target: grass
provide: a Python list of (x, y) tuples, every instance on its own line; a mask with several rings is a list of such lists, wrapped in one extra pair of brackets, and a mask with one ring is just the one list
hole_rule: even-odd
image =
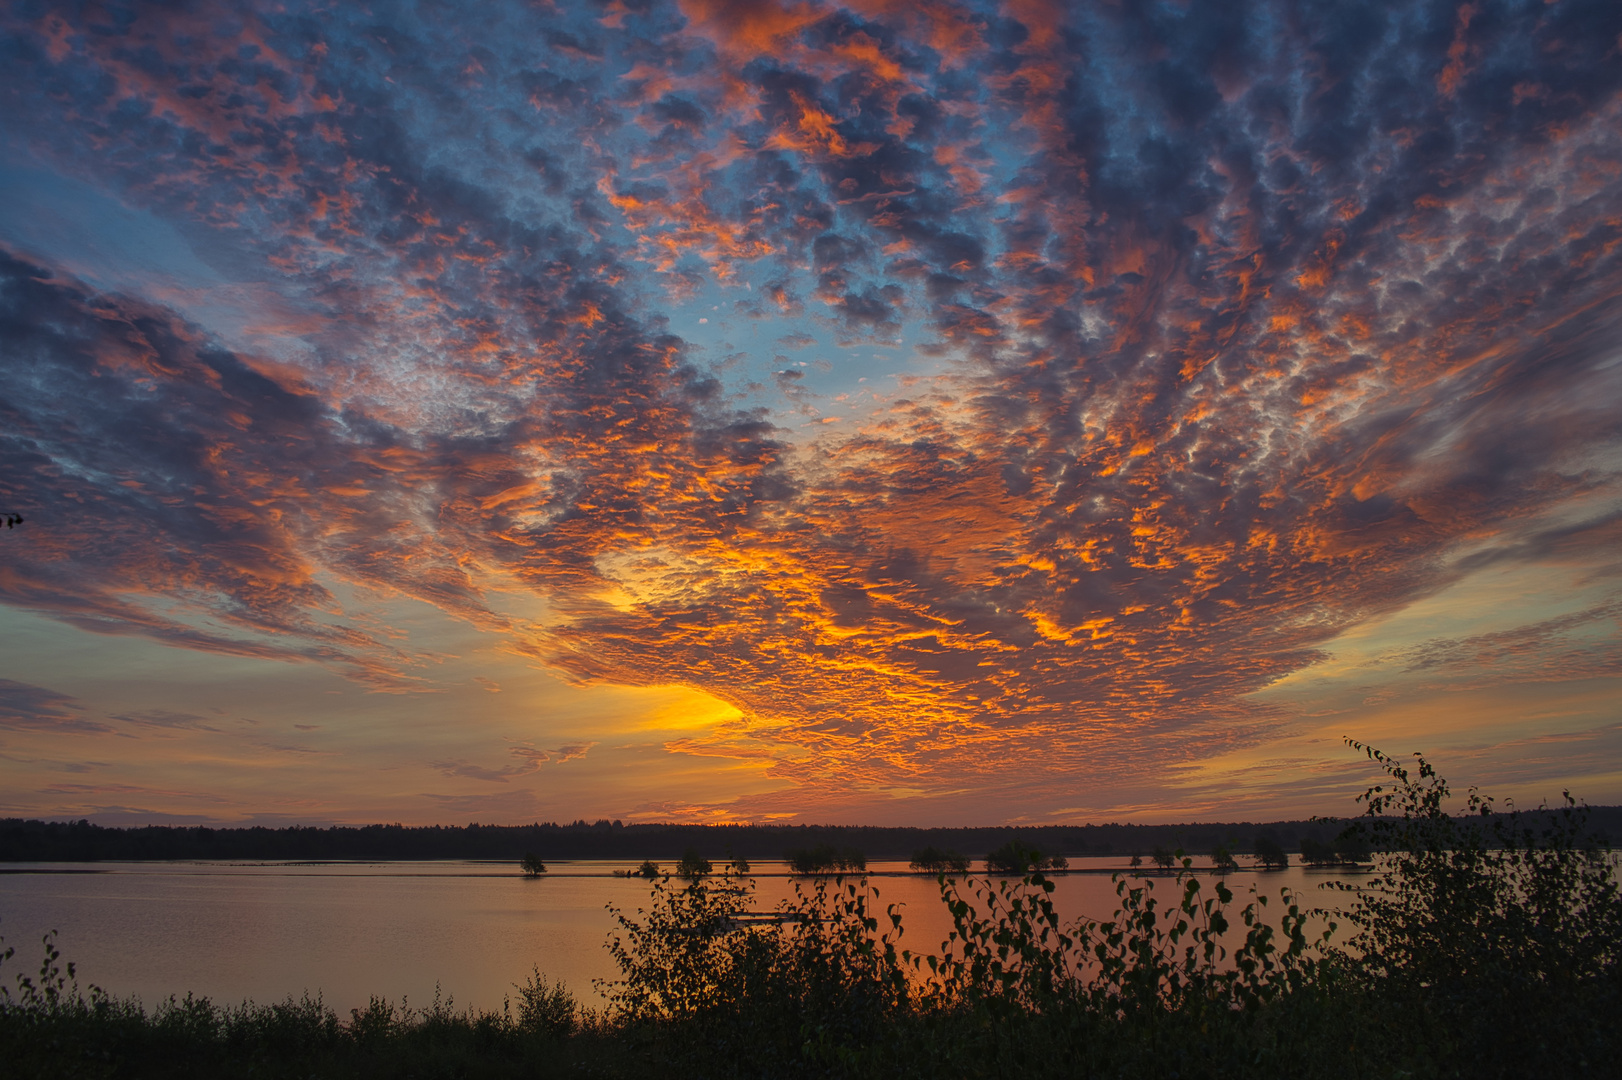
[(745, 867), (652, 880), (649, 906), (633, 915), (618, 911), (609, 947), (621, 969), (602, 1014), (582, 1012), (568, 993), (536, 973), (499, 1012), (456, 1011), (447, 1001), (413, 1012), (380, 1000), (342, 1020), (317, 1000), (223, 1008), (197, 999), (170, 1000), (151, 1012), (77, 985), (48, 940), (42, 966), (0, 999), (0, 1072), (37, 1077), (644, 1077), (652, 1070), (701, 1077), (1501, 1077), (1622, 1074), (1622, 907), (1612, 855), (1590, 843), (1581, 808), (1570, 802), (1552, 814), (1495, 816), (1491, 802), (1470, 791), (1464, 819), (1442, 812), (1450, 791), (1424, 760), (1413, 768), (1359, 746), (1387, 772), (1387, 782), (1367, 792), (1362, 842), (1376, 853), (1377, 871), (1334, 925), (1286, 892), (1240, 904), (1224, 884), (1192, 875), (1117, 878), (1118, 908), (1109, 920), (1062, 923), (1050, 902), (1054, 886), (1031, 857), (1019, 878), (938, 877), (955, 928), (939, 956), (900, 949), (901, 919), (860, 876), (805, 880), (769, 920), (737, 918), (754, 904)]
[(169, 999), (150, 1012), (134, 1001), (113, 999), (94, 988), (82, 992), (47, 937), (39, 975), (18, 978), (19, 991), (0, 1011), (0, 1075), (22, 1077), (301, 1077), (576, 1077), (632, 1075), (641, 1059), (633, 1043), (594, 1015), (582, 1014), (568, 992), (536, 974), (500, 1012), (459, 1010), (446, 1000), (415, 1011), (378, 998), (343, 1021), (319, 999), (304, 998), (271, 1005), (220, 1006), (202, 998)]

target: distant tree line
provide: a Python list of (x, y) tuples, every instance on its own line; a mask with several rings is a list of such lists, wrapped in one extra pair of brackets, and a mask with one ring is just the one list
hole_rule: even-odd
[[(1043, 864), (1055, 869), (1054, 857), (1133, 856), (1181, 851), (1205, 860), (1219, 853), (1252, 855), (1298, 853), (1310, 864), (1361, 854), (1344, 848), (1343, 822), (1331, 820), (1150, 825), (1120, 824), (1033, 827), (935, 828), (840, 826), (624, 824), (606, 820), (522, 825), (412, 826), (393, 825), (212, 828), (191, 826), (108, 827), (81, 821), (0, 819), (0, 862), (211, 859), (261, 859), (278, 861), (464, 859), (517, 860), (531, 854), (543, 862), (577, 859), (679, 860), (689, 852), (761, 860), (800, 857), (811, 870), (859, 869), (868, 860), (908, 860), (923, 855), (929, 872), (955, 869), (964, 852), (1005, 854), (1014, 864), (1027, 852), (1055, 853)], [(1597, 843), (1622, 836), (1622, 807), (1596, 807), (1588, 820)]]

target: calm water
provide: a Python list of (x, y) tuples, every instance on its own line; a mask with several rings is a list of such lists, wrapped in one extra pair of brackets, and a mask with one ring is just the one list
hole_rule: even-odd
[[(618, 974), (603, 944), (613, 923), (608, 903), (634, 912), (650, 895), (646, 881), (612, 877), (626, 862), (553, 864), (551, 873), (540, 879), (524, 879), (512, 864), (452, 861), (300, 864), (196, 862), (174, 863), (16, 864), (0, 866), (0, 933), (18, 954), (0, 970), (5, 985), (39, 967), (39, 936), (55, 927), (63, 959), (76, 961), (81, 985), (95, 983), (117, 996), (136, 995), (148, 1004), (189, 992), (221, 1002), (271, 1002), (317, 992), (342, 1015), (376, 995), (418, 1006), (432, 1002), (436, 987), (459, 1006), (494, 1009), (535, 966), (586, 1002), (599, 1003), (592, 982)], [(901, 874), (903, 863), (873, 863), (871, 880), (885, 903), (903, 904), (906, 948), (935, 953), (950, 926), (933, 878)], [(1227, 884), (1242, 898), (1253, 884), (1274, 895), (1282, 885), (1305, 894), (1304, 903), (1338, 908), (1346, 895), (1317, 887), (1345, 873), (1293, 868), (1275, 873), (1230, 873)], [(1109, 917), (1117, 903), (1108, 873), (1089, 872), (1058, 877), (1055, 898), (1064, 917)], [(779, 864), (756, 863), (757, 910), (768, 910), (794, 886)], [(1114, 861), (1081, 859), (1075, 867), (1121, 869)], [(1172, 881), (1162, 878), (1156, 895), (1172, 896)]]

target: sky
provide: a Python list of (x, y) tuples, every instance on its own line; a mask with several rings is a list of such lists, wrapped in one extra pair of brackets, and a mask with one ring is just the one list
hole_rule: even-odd
[(953, 825), (1253, 819), (1351, 813), (1374, 773), (1344, 739), (1429, 755), (1452, 781), (1530, 806), (1568, 790), (1594, 804), (1622, 802), (1622, 11), (1613, 0), (1441, 3), (1070, 3), (1039, 0), (536, 0), (532, 2), (53, 4), (17, 0), (0, 11), (0, 510), (25, 519), (0, 533), (0, 816), (185, 823), (728, 821)]

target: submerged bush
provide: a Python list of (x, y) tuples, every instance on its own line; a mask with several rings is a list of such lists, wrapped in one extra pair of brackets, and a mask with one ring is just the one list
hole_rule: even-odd
[(713, 872), (713, 864), (692, 848), (688, 848), (677, 865), (676, 872), (677, 876), (690, 880), (695, 880)]
[(937, 849), (931, 845), (914, 852), (909, 865), (912, 870), (932, 874), (959, 874), (969, 871), (970, 863), (969, 858), (955, 851)]
[(1289, 857), (1278, 837), (1270, 831), (1265, 831), (1256, 837), (1253, 843), (1253, 849), (1257, 863), (1262, 869), (1275, 870), (1287, 868), (1289, 864)]
[(866, 870), (866, 856), (855, 848), (839, 848), (823, 843), (808, 849), (796, 849), (786, 852), (784, 857), (792, 872), (799, 875), (860, 872)]
[(1040, 851), (1017, 840), (1011, 840), (986, 855), (983, 861), (985, 873), (995, 875), (1021, 875), (1033, 869), (1038, 869), (1045, 865), (1045, 860)]

